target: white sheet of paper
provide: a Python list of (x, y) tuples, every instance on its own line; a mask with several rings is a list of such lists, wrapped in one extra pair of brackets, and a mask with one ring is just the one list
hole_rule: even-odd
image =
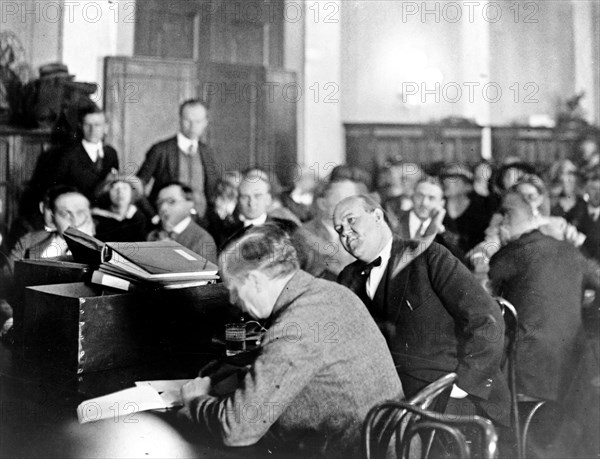
[(155, 389), (159, 393), (167, 391), (179, 391), (183, 385), (190, 381), (190, 379), (179, 379), (177, 380), (157, 380), (139, 381), (135, 382), (136, 386), (149, 386)]
[(133, 414), (139, 412), (157, 409), (164, 409), (170, 407), (153, 387), (146, 385), (142, 385), (85, 401), (80, 404), (77, 408), (78, 419), (80, 423), (84, 423), (119, 417)]

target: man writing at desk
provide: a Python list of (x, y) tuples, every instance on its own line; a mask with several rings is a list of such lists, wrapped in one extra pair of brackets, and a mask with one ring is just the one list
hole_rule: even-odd
[(384, 339), (359, 299), (347, 289), (328, 281), (317, 279), (299, 269), (297, 254), (288, 236), (272, 223), (250, 229), (238, 239), (228, 244), (219, 259), (220, 272), (230, 295), (230, 301), (239, 305), (243, 311), (260, 320), (266, 319), (266, 330), (258, 356), (235, 391), (227, 396), (211, 396), (211, 378), (197, 378), (182, 387), (183, 413), (229, 446), (245, 446), (254, 444), (263, 439), (290, 445), (308, 456), (316, 453), (327, 456), (356, 457), (359, 451), (361, 425), (370, 408), (379, 402), (403, 396), (402, 388)]

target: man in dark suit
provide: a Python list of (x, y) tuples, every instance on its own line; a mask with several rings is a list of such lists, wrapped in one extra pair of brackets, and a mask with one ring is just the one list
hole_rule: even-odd
[[(346, 198), (337, 205), (334, 214), (334, 224), (342, 244), (357, 260), (343, 270), (338, 281), (353, 290), (364, 302), (386, 337), (406, 394), (409, 398), (430, 383), (449, 372), (456, 372), (459, 378), (450, 395), (450, 402), (447, 409), (464, 414), (479, 413), (506, 424), (509, 416), (509, 395), (507, 385), (500, 372), (500, 362), (503, 351), (504, 323), (498, 306), (460, 262), (445, 248), (429, 239), (428, 243), (405, 240), (395, 237), (385, 220), (382, 208), (367, 195)], [(433, 225), (440, 225), (438, 217)]]
[[(440, 181), (436, 178), (427, 176), (422, 178), (416, 183), (412, 197), (413, 206), (411, 210), (405, 211), (401, 210), (394, 213), (389, 207), (387, 217), (393, 232), (397, 234), (403, 239), (413, 239), (417, 240), (422, 239), (426, 229), (429, 227), (434, 213), (443, 211), (445, 204), (442, 185)], [(458, 239), (448, 232), (442, 227), (436, 235), (434, 241), (445, 247), (464, 264), (464, 254), (457, 245)]]
[(81, 120), (81, 127), (83, 134), (83, 139), (79, 142), (63, 151), (58, 153), (50, 167), (48, 184), (52, 186), (59, 185), (66, 185), (75, 187), (93, 203), (97, 187), (102, 184), (109, 174), (117, 172), (119, 168), (119, 162), (117, 153), (111, 146), (102, 144), (107, 131), (107, 121), (104, 112), (96, 107), (83, 113)]
[(176, 181), (189, 184), (193, 191), (195, 212), (200, 218), (205, 215), (208, 196), (213, 192), (214, 186), (219, 175), (216, 169), (212, 151), (202, 140), (208, 125), (208, 113), (206, 105), (200, 99), (191, 99), (181, 104), (179, 113), (180, 117), (180, 129), (176, 136), (160, 142), (151, 147), (137, 174), (146, 187), (153, 181), (152, 188), (147, 199), (154, 204), (159, 191), (165, 184)]
[(257, 320), (264, 320), (266, 330), (261, 340), (258, 356), (241, 375), (234, 391), (224, 395), (213, 390), (219, 378), (213, 373), (195, 379), (182, 387), (183, 414), (228, 446), (249, 446), (261, 440), (270, 453), (279, 446), (281, 451), (292, 452), (294, 457), (359, 457), (362, 424), (369, 410), (378, 403), (403, 396), (402, 388), (383, 337), (359, 299), (347, 289), (333, 282), (315, 278), (300, 269), (297, 254), (287, 234), (274, 224), (267, 224), (250, 230), (226, 246), (219, 259), (219, 269), (232, 302)]
[(209, 233), (192, 220), (191, 211), (194, 205), (193, 193), (190, 187), (178, 182), (174, 182), (165, 185), (159, 192), (156, 205), (158, 209), (160, 220), (160, 228), (153, 231), (148, 235), (148, 241), (173, 240), (212, 262), (216, 262), (217, 248), (213, 238)]

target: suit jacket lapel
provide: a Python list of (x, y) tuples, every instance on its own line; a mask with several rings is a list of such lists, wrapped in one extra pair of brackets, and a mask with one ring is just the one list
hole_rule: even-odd
[(407, 212), (403, 212), (400, 216), (399, 230), (400, 236), (401, 238), (406, 239), (410, 239), (410, 221), (409, 216), (410, 212), (408, 210)]

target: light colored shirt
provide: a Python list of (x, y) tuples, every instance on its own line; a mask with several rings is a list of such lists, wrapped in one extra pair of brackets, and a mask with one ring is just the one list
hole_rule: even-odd
[(187, 154), (191, 154), (195, 153), (198, 149), (198, 140), (193, 140), (188, 138), (181, 133), (177, 133), (177, 141), (178, 147), (183, 153)]
[(82, 141), (82, 145), (84, 149), (88, 155), (90, 157), (91, 161), (95, 163), (98, 157), (103, 158), (104, 156), (103, 147), (102, 142), (94, 143), (89, 142), (84, 139)]
[(180, 234), (188, 227), (191, 222), (191, 217), (187, 217), (181, 221), (172, 228), (171, 233)]
[(388, 242), (379, 254), (378, 257), (381, 257), (381, 262), (380, 266), (373, 267), (369, 275), (369, 277), (366, 283), (366, 292), (370, 299), (373, 299), (376, 291), (382, 279), (385, 272), (391, 256), (391, 253), (393, 238), (390, 238)]
[(64, 238), (57, 233), (52, 237), (52, 238), (47, 247), (43, 251), (40, 256), (42, 258), (55, 258), (64, 256), (70, 254), (69, 249), (66, 242)]
[(410, 211), (409, 216), (409, 227), (410, 235), (411, 239), (418, 239), (422, 237), (425, 231), (431, 223), (431, 217), (425, 220), (421, 220), (413, 211)]

